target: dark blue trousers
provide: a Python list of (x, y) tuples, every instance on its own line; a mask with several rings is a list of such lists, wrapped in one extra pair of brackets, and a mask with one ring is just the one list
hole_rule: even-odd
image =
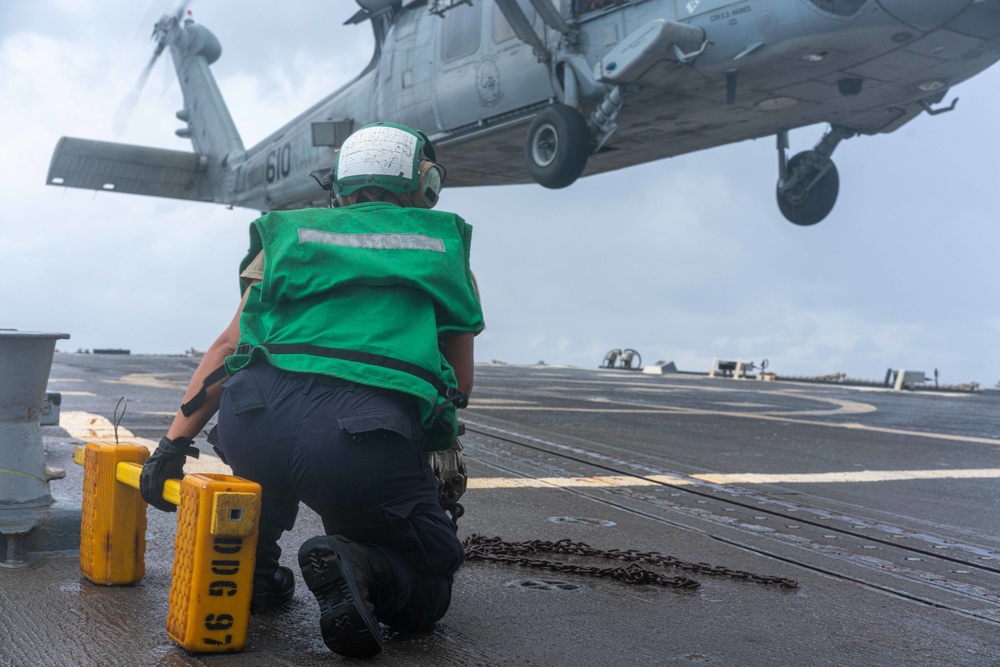
[(226, 382), (218, 417), (219, 448), (236, 475), (261, 483), (263, 498), (258, 549), (258, 565), (278, 562), (280, 533), (292, 528), (301, 501), (321, 516), (326, 533), (379, 548), (392, 564), (398, 602), (381, 621), (402, 632), (426, 628), (442, 617), (449, 607), (453, 575), (464, 559), (464, 551), (451, 520), (437, 503), (436, 481), (421, 445), (421, 429), (414, 399), (408, 395), (326, 377), (285, 372), (262, 362), (237, 373)]

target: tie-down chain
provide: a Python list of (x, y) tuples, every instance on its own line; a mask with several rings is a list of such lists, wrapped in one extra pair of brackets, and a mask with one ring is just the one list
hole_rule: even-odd
[[(464, 540), (467, 561), (493, 561), (565, 573), (617, 579), (630, 584), (653, 584), (669, 587), (692, 589), (700, 586), (700, 582), (685, 576), (667, 576), (642, 566), (646, 565), (673, 568), (705, 575), (720, 576), (788, 589), (798, 589), (798, 582), (788, 578), (757, 574), (704, 563), (690, 563), (662, 553), (615, 549), (600, 550), (583, 543), (564, 539), (556, 541), (534, 540), (519, 542), (505, 542), (500, 538), (473, 534)], [(600, 567), (528, 557), (540, 553), (580, 556), (622, 561), (627, 564), (610, 567)]]

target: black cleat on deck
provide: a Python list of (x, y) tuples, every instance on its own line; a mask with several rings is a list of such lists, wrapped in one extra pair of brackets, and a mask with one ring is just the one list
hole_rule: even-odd
[(368, 595), (366, 582), (358, 580), (366, 575), (352, 558), (365, 557), (362, 553), (351, 553), (361, 548), (338, 536), (317, 536), (306, 541), (300, 548), (298, 558), (305, 583), (319, 603), (321, 615), (320, 624), (324, 642), (331, 651), (346, 657), (371, 657), (381, 652), (383, 643), (382, 633), (378, 622), (366, 603)]

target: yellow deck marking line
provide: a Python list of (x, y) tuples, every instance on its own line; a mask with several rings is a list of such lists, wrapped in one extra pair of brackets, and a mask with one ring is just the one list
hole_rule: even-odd
[(477, 478), (473, 477), (468, 480), (468, 489), (532, 488), (557, 488), (588, 487), (592, 488), (609, 487), (654, 486), (660, 483), (655, 480), (629, 476), (598, 476), (594, 477), (568, 478)]
[(596, 488), (652, 486), (662, 484), (670, 486), (694, 485), (699, 481), (720, 485), (798, 483), (864, 483), (894, 481), (965, 479), (1000, 479), (1000, 469), (945, 469), (938, 470), (856, 471), (807, 474), (697, 474), (686, 477), (667, 475), (651, 475), (647, 477), (621, 476), (604, 476), (569, 478), (508, 478), (504, 477), (482, 478), (471, 477), (468, 481), (468, 489), (557, 488)]
[[(518, 411), (545, 411), (552, 412), (618, 414), (618, 413), (627, 414), (633, 413), (638, 414), (662, 414), (676, 412), (672, 409), (653, 406), (640, 409), (623, 408), (619, 409), (593, 408), (572, 408), (537, 406), (530, 406), (517, 406)], [(493, 405), (481, 406), (470, 403), (469, 410), (493, 410), (508, 409), (503, 406), (497, 405)]]
[(97, 395), (93, 393), (86, 391), (64, 391), (57, 392), (64, 396), (74, 396), (93, 397)]
[(82, 382), (85, 380), (78, 378), (49, 378), (48, 383), (57, 382), (62, 382), (77, 383)]
[[(65, 411), (61, 413), (59, 426), (65, 430), (73, 438), (85, 441), (106, 440), (114, 441), (115, 431), (112, 422), (103, 416), (81, 411)], [(142, 444), (151, 450), (156, 448), (157, 444), (151, 440), (134, 436), (128, 429), (120, 426), (118, 430), (119, 440), (127, 440), (135, 444)]]
[(536, 405), (538, 402), (513, 399), (491, 398), (476, 398), (470, 400), (470, 406), (515, 406)]
[(691, 475), (697, 479), (718, 484), (763, 484), (786, 483), (844, 483), (955, 479), (993, 479), (1000, 478), (1000, 469), (949, 469), (927, 470), (865, 471), (837, 472), (806, 474), (759, 474), (755, 473), (737, 474), (705, 474)]
[[(103, 416), (80, 411), (61, 412), (59, 426), (75, 439), (85, 441), (102, 441), (115, 442), (115, 431), (112, 422)], [(202, 451), (199, 459), (188, 458), (184, 468), (185, 473), (211, 473), (229, 475), (233, 474), (231, 468), (210, 452)], [(155, 450), (158, 443), (150, 439), (135, 436), (126, 428), (119, 426), (118, 431), (119, 442), (126, 442), (144, 446), (151, 451)]]
[(122, 384), (155, 388), (177, 390), (185, 391), (186, 386), (179, 385), (176, 381), (150, 373), (136, 373), (126, 375), (116, 380), (103, 380), (103, 382), (113, 384)]

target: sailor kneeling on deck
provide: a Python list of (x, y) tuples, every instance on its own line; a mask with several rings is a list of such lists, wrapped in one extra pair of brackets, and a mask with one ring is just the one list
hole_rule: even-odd
[(251, 611), (258, 612), (286, 603), (294, 594), (293, 572), (279, 564), (279, 536), (292, 528), (301, 501), (321, 516), (326, 534), (306, 540), (297, 555), (304, 580), (319, 602), (323, 639), (330, 649), (344, 656), (368, 657), (382, 650), (380, 622), (402, 633), (428, 628), (443, 616), (449, 607), (453, 577), (465, 556), (454, 525), (437, 501), (436, 482), (425, 452), (451, 448), (457, 434), (456, 407), (464, 407), (473, 384), (473, 336), (483, 329), (482, 313), (469, 263), (471, 227), (455, 214), (428, 210), (436, 203), (444, 173), (425, 134), (400, 125), (381, 123), (362, 128), (346, 140), (324, 185), (336, 195), (337, 208), (270, 212), (250, 224), (250, 250), (240, 267), (242, 299), (234, 319), (206, 353), (188, 386), (185, 402), (159, 446), (144, 465), (140, 489), (147, 502), (169, 512), (175, 508), (161, 498), (164, 480), (181, 476), (186, 455), (196, 455), (192, 440), (218, 411), (218, 424), (209, 440), (236, 475), (261, 483), (263, 494)]

